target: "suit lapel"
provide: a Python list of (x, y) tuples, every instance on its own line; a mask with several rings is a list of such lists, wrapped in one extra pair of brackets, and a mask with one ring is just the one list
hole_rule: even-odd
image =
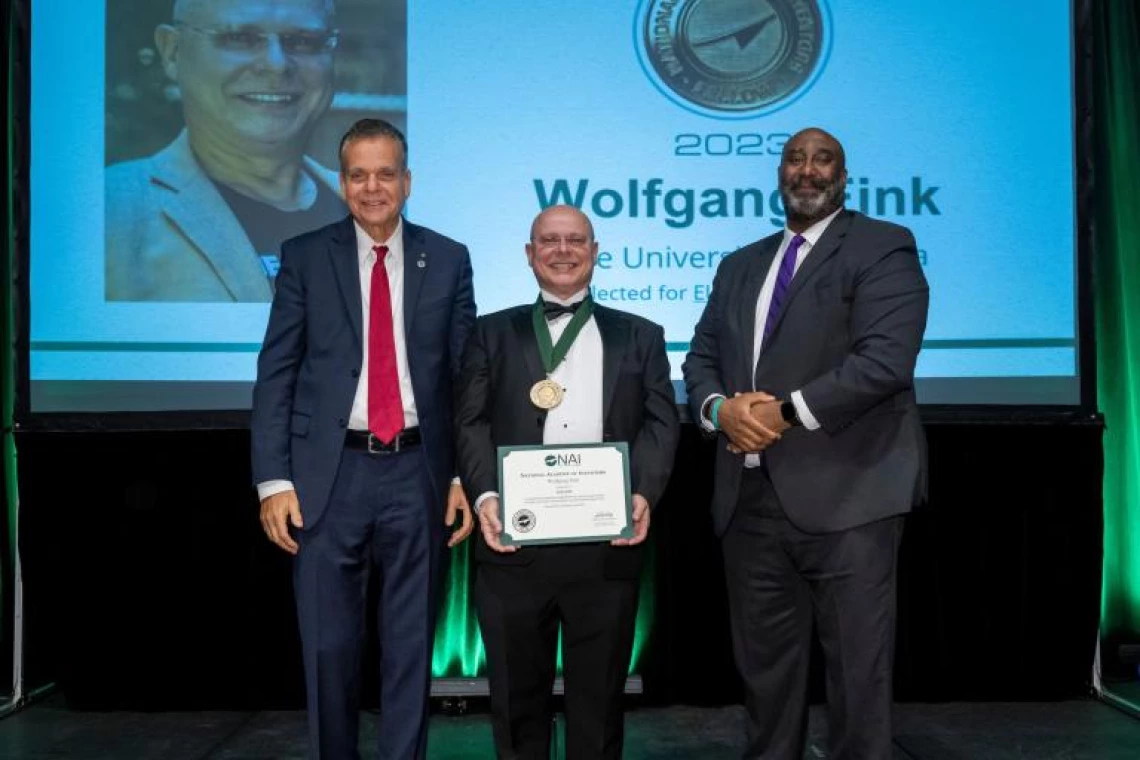
[[(766, 277), (782, 239), (782, 234), (770, 236), (766, 244), (753, 258), (744, 277), (743, 293), (739, 306), (740, 310), (738, 318), (742, 327), (742, 334), (754, 339), (756, 328), (756, 313), (758, 300)], [(735, 387), (752, 388), (752, 366), (753, 350), (751, 342), (740, 354), (740, 359), (737, 363), (738, 373)]]
[(184, 132), (171, 145), (156, 157), (152, 163), (151, 182), (170, 188), (173, 192), (163, 195), (162, 212), (198, 250), (207, 261), (226, 290), (236, 301), (268, 300), (273, 296), (269, 279), (247, 235), (219, 192), (200, 167)]
[(605, 307), (595, 306), (593, 316), (601, 337), (603, 353), (602, 420), (607, 420), (614, 396), (621, 359), (627, 352), (630, 333), (628, 321)]
[(426, 275), (431, 265), (430, 258), (424, 246), (422, 229), (403, 220), (404, 270), (404, 328), (405, 336), (411, 335), (418, 302)]
[(519, 308), (511, 317), (511, 322), (517, 338), (530, 380), (526, 385), (527, 391), (536, 382), (546, 376), (538, 349), (537, 342), (532, 323), (531, 308), (528, 306)]
[(850, 226), (852, 217), (851, 212), (843, 211), (833, 220), (806, 259), (796, 272), (789, 286), (782, 309), (775, 322), (772, 333), (774, 336), (788, 311), (791, 303), (816, 273), (835, 255)]
[(347, 217), (335, 226), (329, 247), (331, 261), (336, 281), (358, 343), (362, 347), (362, 287), (355, 226), (351, 217)]

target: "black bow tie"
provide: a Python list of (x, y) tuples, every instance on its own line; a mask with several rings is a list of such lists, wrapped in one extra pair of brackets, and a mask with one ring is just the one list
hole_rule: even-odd
[(579, 308), (584, 301), (584, 299), (569, 305), (565, 305), (554, 302), (544, 300), (543, 305), (543, 310), (545, 318), (549, 321), (556, 319), (561, 316), (567, 314), (573, 315)]

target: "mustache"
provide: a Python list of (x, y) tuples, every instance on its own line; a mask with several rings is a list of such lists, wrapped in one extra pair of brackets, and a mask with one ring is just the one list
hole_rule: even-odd
[(796, 181), (784, 183), (785, 189), (792, 191), (797, 190), (803, 187), (808, 187), (821, 192), (828, 190), (832, 183), (827, 180), (820, 178), (815, 179), (809, 178), (802, 178)]
[[(818, 178), (804, 178), (780, 183), (781, 199), (787, 212), (813, 218), (824, 215), (824, 211), (842, 206), (844, 195), (844, 184), (837, 178), (830, 181)], [(796, 191), (809, 186), (815, 192), (805, 196)]]

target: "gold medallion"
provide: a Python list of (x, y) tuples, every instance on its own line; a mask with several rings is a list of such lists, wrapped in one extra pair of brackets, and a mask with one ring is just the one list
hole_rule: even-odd
[(561, 403), (564, 391), (562, 387), (552, 380), (548, 378), (537, 382), (533, 385), (530, 391), (530, 399), (535, 406), (541, 409), (547, 410), (555, 408)]

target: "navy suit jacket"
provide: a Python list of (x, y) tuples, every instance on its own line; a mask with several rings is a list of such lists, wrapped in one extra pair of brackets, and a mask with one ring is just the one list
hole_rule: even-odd
[[(711, 297), (699, 321), (683, 370), (693, 416), (699, 420), (703, 402), (711, 395), (761, 390), (783, 398), (798, 389), (822, 429), (792, 428), (764, 453), (769, 474), (790, 522), (812, 534), (839, 531), (908, 511), (926, 495), (926, 447), (913, 389), (914, 368), (926, 325), (929, 292), (911, 232), (900, 226), (871, 219), (856, 212), (842, 211), (832, 222), (793, 278), (780, 316), (759, 358), (754, 380), (752, 361), (758, 295), (781, 242), (782, 232), (745, 247), (725, 259), (718, 268)], [(739, 491), (744, 457), (729, 452), (725, 435), (718, 441), (713, 502), (714, 530), (722, 536), (732, 519)]]
[[(290, 479), (296, 486), (305, 526), (313, 527), (323, 514), (337, 472), (355, 392), (363, 369), (362, 302), (355, 227), (351, 217), (285, 242), (265, 339), (259, 358), (251, 421), (253, 482)], [(423, 443), (420, 452), (430, 470), (442, 514), (448, 480), (454, 476), (453, 388), (464, 344), (475, 319), (471, 267), (468, 251), (463, 245), (405, 220), (403, 224), (404, 264), (404, 338)]]

